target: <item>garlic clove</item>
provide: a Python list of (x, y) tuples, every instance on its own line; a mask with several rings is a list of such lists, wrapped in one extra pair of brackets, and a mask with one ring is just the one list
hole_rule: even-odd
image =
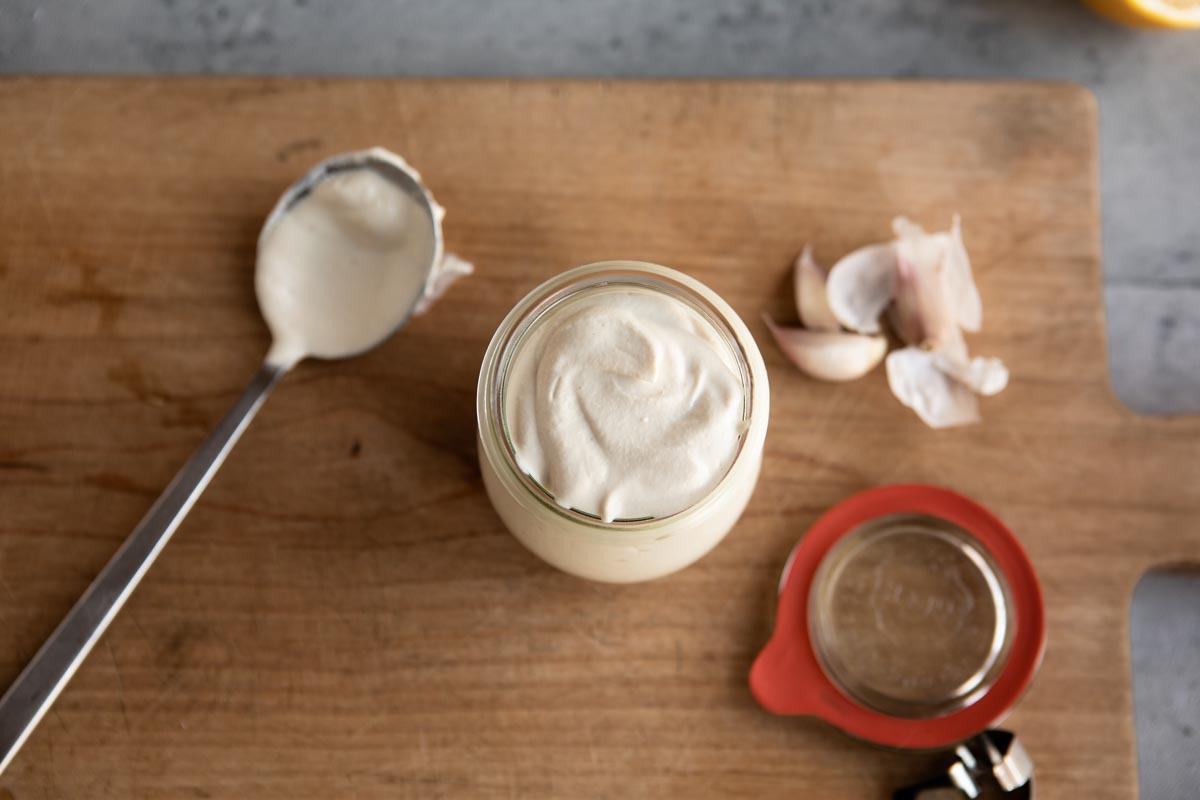
[(781, 350), (800, 370), (811, 377), (830, 382), (843, 382), (853, 380), (863, 376), (880, 363), (886, 353), (888, 341), (881, 335), (865, 335), (842, 332), (812, 331), (801, 328), (780, 327), (770, 317), (764, 314), (764, 320)]
[(935, 366), (941, 371), (979, 394), (986, 396), (993, 396), (1004, 390), (1009, 382), (1009, 371), (1002, 361), (996, 358), (977, 357), (968, 360), (964, 355), (958, 356), (942, 352), (934, 352), (933, 357)]
[(892, 300), (896, 285), (896, 250), (891, 242), (863, 247), (854, 251), (839, 260), (832, 268), (826, 282), (827, 302), (837, 320), (845, 327), (862, 334), (876, 334), (881, 332), (880, 317)]
[(830, 307), (827, 299), (825, 274), (813, 258), (811, 245), (806, 245), (802, 253), (796, 260), (794, 270), (794, 290), (797, 309), (801, 322), (806, 329), (817, 331), (840, 331), (840, 326)]
[(893, 393), (902, 404), (912, 409), (931, 428), (939, 429), (976, 423), (980, 420), (977, 396), (966, 386), (943, 372), (936, 364), (936, 354), (916, 347), (907, 347), (893, 352), (886, 357), (886, 369), (889, 385)]
[(946, 294), (960, 326), (970, 332), (979, 332), (982, 324), (982, 305), (981, 298), (974, 280), (972, 267), (962, 238), (961, 227), (961, 218), (956, 214), (953, 219), (945, 249), (943, 278)]
[(924, 340), (924, 329), (917, 306), (914, 302), (915, 294), (906, 285), (906, 278), (898, 276), (896, 296), (893, 303), (886, 311), (886, 316), (888, 323), (897, 336), (905, 345), (920, 346)]

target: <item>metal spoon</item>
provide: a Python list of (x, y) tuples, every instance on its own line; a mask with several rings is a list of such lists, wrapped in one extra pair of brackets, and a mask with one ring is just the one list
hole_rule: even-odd
[(1003, 794), (1014, 800), (1027, 800), (1034, 796), (1033, 763), (1024, 747), (1011, 732), (992, 728), (957, 746), (954, 751), (954, 760), (943, 772), (926, 781), (896, 790), (893, 794), (893, 800), (920, 800), (925, 797), (945, 797), (948, 790), (956, 790), (960, 796), (968, 798), (993, 797)]
[[(0, 773), (3, 772), (136, 587), (249, 424), (278, 379), (309, 353), (280, 352), (273, 346), (260, 370), (215, 429), (194, 453), (0, 700)], [(320, 182), (329, 176), (351, 170), (370, 169), (391, 181), (416, 200), (427, 213), (434, 244), (429, 264), (396, 264), (396, 269), (423, 269), (422, 287), (442, 255), (441, 212), (417, 176), (404, 162), (386, 151), (376, 149), (337, 156), (322, 162), (284, 193), (264, 224), (260, 240)], [(410, 317), (423, 292), (417, 291), (408, 307), (394, 308), (394, 326), (367, 350), (386, 339)], [(345, 358), (365, 351), (360, 347), (353, 352), (323, 353), (322, 358)]]

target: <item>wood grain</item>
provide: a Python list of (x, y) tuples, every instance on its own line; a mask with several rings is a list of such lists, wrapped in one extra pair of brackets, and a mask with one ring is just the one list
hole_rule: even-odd
[[(287, 377), (144, 583), (0, 783), (14, 798), (883, 797), (887, 788), (924, 774), (936, 757), (876, 751), (812, 720), (769, 717), (749, 697), (746, 673), (772, 622), (774, 585), (788, 550), (823, 509), (862, 488), (906, 480), (948, 484), (994, 509), (1026, 543), (1046, 587), (1050, 641), (1041, 674), (1011, 719), (1037, 761), (1040, 797), (1132, 798), (1135, 786), (1126, 613), (1134, 580), (1151, 564), (1200, 557), (1200, 421), (1138, 419), (1116, 405), (1107, 383), (1099, 285), (1094, 100), (1066, 85), (981, 84), (110, 79), (55, 78), (0, 81), (0, 682), (12, 679), (252, 374), (268, 343), (251, 294), (255, 232), (280, 191), (318, 158), (378, 143), (408, 156), (448, 208), (447, 245), (478, 265), (478, 273), (374, 353), (345, 363), (308, 363)], [(684, 573), (646, 585), (616, 587), (580, 582), (541, 564), (505, 532), (483, 494), (475, 460), (473, 394), (484, 345), (507, 309), (536, 283), (572, 265), (624, 256), (683, 268), (718, 291), (751, 323), (771, 370), (773, 409), (762, 481), (744, 519), (719, 549)], [(763, 308), (786, 317), (790, 259), (809, 240), (822, 260), (884, 237), (895, 212), (938, 227), (961, 211), (985, 302), (985, 330), (971, 344), (1013, 367), (1012, 387), (984, 404), (985, 425), (967, 430), (931, 433), (889, 396), (881, 370), (850, 386), (818, 385), (787, 366), (757, 319)]]

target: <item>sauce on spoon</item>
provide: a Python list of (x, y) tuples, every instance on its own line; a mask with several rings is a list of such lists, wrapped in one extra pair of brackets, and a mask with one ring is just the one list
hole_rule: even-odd
[(436, 247), (436, 232), (427, 207), (393, 181), (367, 167), (337, 173), (324, 178), (262, 234), (259, 242), (256, 289), (259, 305), (275, 340), (268, 359), (278, 363), (292, 363), (305, 355), (332, 359), (359, 352), (381, 341), (395, 327), (398, 311), (413, 308), (423, 294)]

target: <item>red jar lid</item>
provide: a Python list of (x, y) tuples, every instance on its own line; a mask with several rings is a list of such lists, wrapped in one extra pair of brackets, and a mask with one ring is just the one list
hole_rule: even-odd
[(822, 516), (795, 548), (783, 573), (775, 632), (751, 669), (750, 688), (761, 706), (774, 713), (816, 716), (859, 738), (886, 746), (927, 749), (952, 745), (995, 725), (1010, 711), (1032, 679), (1044, 651), (1045, 625), (1042, 595), (1032, 564), (1015, 537), (994, 515), (970, 499), (946, 489), (921, 485), (897, 485), (866, 491), (844, 501)]

